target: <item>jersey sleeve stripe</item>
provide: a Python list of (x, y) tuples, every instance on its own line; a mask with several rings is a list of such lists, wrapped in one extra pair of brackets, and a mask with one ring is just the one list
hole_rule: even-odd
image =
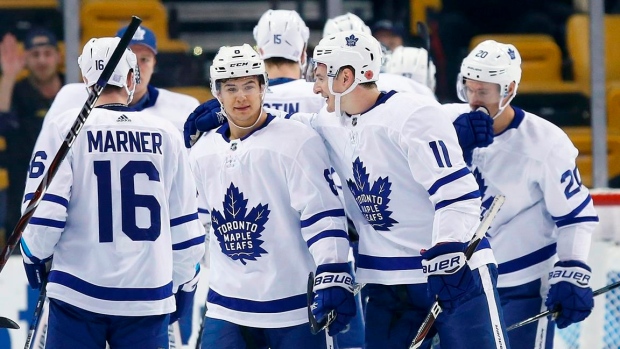
[(587, 198), (577, 207), (567, 215), (561, 216), (555, 217), (557, 216), (552, 216), (552, 219), (556, 221), (561, 221), (569, 218), (573, 218), (577, 216), (592, 200), (592, 196), (588, 194)]
[(582, 217), (570, 218), (562, 220), (556, 222), (556, 225), (558, 228), (563, 227), (569, 225), (581, 223), (586, 222), (598, 222), (599, 218), (596, 216), (585, 216), (587, 217)]
[(65, 221), (60, 221), (49, 219), (42, 218), (32, 217), (29, 222), (29, 224), (35, 225), (48, 226), (46, 227), (58, 228), (62, 229), (65, 227), (66, 223)]
[[(68, 200), (60, 196), (52, 194), (45, 194), (42, 199), (42, 201), (46, 201), (56, 203), (61, 205), (67, 208), (69, 203)], [(30, 200), (34, 197), (34, 193), (27, 193), (24, 198), (24, 202), (26, 202)]]
[(344, 217), (345, 213), (344, 209), (332, 209), (334, 210), (329, 210), (318, 213), (304, 220), (301, 220), (301, 227), (303, 228), (308, 227), (315, 223), (321, 219), (328, 217)]
[(506, 262), (502, 263), (498, 265), (498, 270), (499, 274), (503, 274), (515, 272), (524, 269), (528, 267), (542, 262), (547, 260), (556, 254), (556, 243), (554, 243), (528, 254)]
[(175, 218), (170, 220), (170, 226), (172, 227), (180, 225), (198, 219), (198, 212), (187, 215)]
[(343, 238), (348, 239), (348, 235), (347, 234), (344, 230), (339, 230), (335, 229), (333, 230), (327, 230), (323, 231), (311, 238), (307, 241), (307, 246), (309, 247), (321, 239), (326, 238), (332, 237), (339, 238)]
[(20, 240), (20, 246), (22, 250), (25, 255), (32, 263), (37, 264), (45, 263), (46, 262), (52, 258), (51, 256), (41, 259), (34, 256), (31, 252), (29, 248), (23, 238), (21, 239)]
[(433, 195), (443, 186), (459, 179), (471, 173), (469, 169), (465, 168), (463, 168), (446, 176), (437, 180), (428, 190), (429, 195)]
[(83, 294), (87, 296), (103, 300), (116, 301), (154, 301), (166, 299), (173, 295), (172, 288), (172, 282), (160, 287), (150, 288), (121, 288), (98, 286), (85, 281), (75, 276), (68, 273), (56, 270), (52, 270), (49, 275), (49, 282), (59, 284)]
[(218, 305), (231, 310), (250, 313), (279, 313), (297, 310), (306, 307), (306, 294), (297, 295), (280, 299), (265, 301), (259, 301), (244, 299), (229, 297), (222, 295), (210, 288), (207, 297), (207, 302)]
[(186, 249), (191, 247), (197, 245), (204, 243), (205, 241), (206, 236), (205, 235), (201, 235), (201, 236), (175, 244), (172, 245), (172, 249), (176, 251)]
[(201, 214), (209, 214), (209, 210), (204, 208), (200, 208), (199, 206), (198, 211), (198, 213)]
[(444, 200), (439, 202), (435, 205), (435, 210), (438, 210), (455, 203), (457, 202), (464, 201), (472, 199), (480, 198), (480, 194), (479, 190), (475, 190), (462, 196), (455, 199), (448, 200)]

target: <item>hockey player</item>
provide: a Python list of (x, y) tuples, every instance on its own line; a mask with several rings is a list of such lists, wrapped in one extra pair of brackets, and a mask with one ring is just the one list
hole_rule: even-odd
[[(426, 84), (418, 82), (417, 80), (404, 77), (399, 74), (388, 72), (386, 65), (390, 59), (390, 54), (385, 47), (383, 50), (385, 54), (383, 58), (380, 76), (376, 83), (380, 91), (386, 91), (395, 90), (399, 92), (411, 92), (424, 95), (435, 98), (433, 91), (426, 87)], [(335, 17), (326, 21), (323, 32), (323, 38), (345, 31), (360, 31), (371, 36), (371, 30), (364, 22), (361, 18), (351, 13)]]
[[(346, 205), (360, 235), (360, 253), (357, 262), (357, 281), (366, 284), (369, 296), (366, 312), (366, 333), (366, 348), (408, 348), (436, 296), (443, 306), (444, 312), (438, 319), (432, 332), (439, 332), (442, 348), (508, 348), (498, 299), (494, 286), (497, 273), (492, 252), (486, 240), (468, 263), (464, 261), (463, 252), (477, 225), (480, 212), (480, 195), (474, 178), (464, 163), (454, 129), (436, 100), (415, 94), (378, 91), (375, 83), (381, 64), (381, 48), (375, 38), (361, 32), (341, 32), (323, 39), (315, 49), (313, 58), (317, 61), (315, 91), (326, 99), (327, 107), (317, 114), (295, 114), (291, 116), (312, 126), (326, 142), (334, 168), (349, 190), (344, 190)], [(439, 267), (452, 260), (460, 263), (449, 272)], [(424, 344), (427, 349), (430, 341)]]
[[(576, 164), (577, 150), (561, 129), (545, 120), (510, 104), (516, 94), (521, 78), (521, 58), (515, 46), (488, 40), (479, 44), (462, 62), (457, 90), (460, 98), (469, 104), (448, 104), (443, 107), (454, 118), (478, 119), (484, 117), (493, 119), (492, 130), (494, 137), (491, 144), (482, 148), (469, 147), (472, 170), (480, 186), (483, 208), (487, 208), (495, 195), (506, 195), (506, 202), (489, 231), (488, 236), (498, 261), (498, 289), (507, 325), (512, 324), (528, 318), (544, 310), (561, 310), (555, 321), (559, 329), (581, 321), (589, 315), (593, 306), (593, 294), (589, 284), (591, 269), (586, 263), (589, 251), (591, 235), (598, 221), (588, 189), (582, 185)], [(539, 321), (509, 332), (511, 348), (553, 348), (554, 321), (544, 318)], [(488, 109), (490, 117), (481, 111), (476, 111), (480, 106)]]
[(391, 74), (402, 75), (428, 87), (433, 95), (436, 87), (436, 68), (433, 62), (428, 59), (428, 52), (422, 48), (408, 47), (400, 46), (390, 53), (385, 66), (385, 72)]
[[(127, 107), (136, 87), (137, 58), (133, 52), (127, 48), (81, 132), (59, 168), (55, 178), (23, 234), (21, 244), (24, 263), (30, 286), (40, 288), (46, 273), (45, 263), (52, 260), (47, 285), (50, 309), (46, 348), (105, 348), (107, 341), (112, 347), (168, 348), (168, 324), (188, 309), (197, 281), (197, 265), (203, 254), (204, 233), (197, 216), (196, 188), (182, 141), (172, 124), (147, 112), (136, 112)], [(92, 88), (119, 42), (120, 38), (102, 38), (88, 40), (78, 61), (86, 86)], [(35, 153), (44, 158), (53, 158), (69, 130), (79, 109), (73, 109), (44, 125)], [(48, 170), (42, 162), (33, 162), (27, 187)]]
[[(129, 107), (138, 111), (147, 109), (153, 113), (170, 121), (181, 133), (187, 115), (193, 111), (199, 104), (197, 100), (190, 96), (154, 87), (150, 83), (157, 61), (157, 42), (154, 32), (144, 26), (139, 26), (130, 43), (130, 47), (138, 57), (139, 75), (139, 82), (136, 86), (134, 97)], [(60, 113), (70, 108), (82, 106), (86, 100), (88, 94), (85, 85), (81, 83), (66, 84), (59, 92), (45, 117), (44, 122), (51, 120)], [(123, 27), (117, 32), (116, 37), (121, 37), (128, 27)]]
[(221, 104), (228, 123), (204, 135), (191, 150), (190, 159), (198, 187), (199, 206), (210, 211), (212, 223), (209, 246), (211, 267), (215, 272), (211, 274), (202, 344), (202, 348), (326, 348), (325, 336), (313, 336), (310, 331), (306, 303), (306, 282), (308, 273), (316, 271), (314, 313), (320, 320), (331, 310), (337, 311), (336, 319), (328, 329), (332, 336), (343, 330), (356, 312), (352, 289), (352, 279), (348, 272), (348, 240), (345, 228), (345, 214), (329, 175), (328, 155), (321, 139), (314, 131), (299, 123), (277, 118), (265, 111), (262, 106), (268, 82), (263, 61), (248, 44), (242, 46), (222, 47), (216, 56), (210, 70), (212, 92)]

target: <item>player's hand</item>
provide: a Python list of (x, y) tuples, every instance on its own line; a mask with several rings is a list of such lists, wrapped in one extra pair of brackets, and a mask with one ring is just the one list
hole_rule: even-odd
[(44, 281), (47, 277), (51, 268), (51, 258), (44, 260), (36, 260), (34, 264), (32, 260), (24, 258), (23, 262), (28, 282), (31, 288), (35, 289), (40, 290)]
[(196, 267), (196, 273), (193, 279), (186, 283), (181, 286), (174, 296), (175, 296), (176, 310), (170, 314), (170, 318), (169, 323), (171, 324), (175, 322), (180, 318), (190, 313), (193, 307), (193, 301), (197, 287), (197, 284), (199, 280), (200, 267), (198, 264)]
[(16, 78), (17, 76), (25, 66), (25, 60), (24, 53), (20, 51), (15, 36), (9, 33), (4, 35), (2, 42), (0, 42), (0, 63), (3, 75)]
[(188, 117), (184, 125), (184, 137), (185, 145), (188, 149), (195, 144), (202, 134), (202, 132), (206, 132), (216, 128), (225, 123), (226, 119), (221, 112), (221, 105), (217, 99), (214, 98), (198, 106)]
[(577, 261), (558, 261), (549, 274), (549, 282), (551, 286), (547, 296), (545, 304), (549, 310), (554, 312), (559, 311), (557, 318), (555, 319), (558, 328), (562, 329), (574, 323), (582, 321), (590, 315), (594, 305), (593, 296), (593, 292), (589, 284), (591, 276), (591, 268), (584, 263)]
[(353, 279), (349, 272), (349, 267), (348, 263), (323, 264), (317, 268), (314, 286), (314, 291), (315, 295), (312, 310), (313, 315), (319, 322), (326, 317), (331, 310), (335, 310), (336, 318), (328, 327), (328, 335), (333, 336), (344, 330), (356, 314), (356, 306), (353, 291)]
[(464, 252), (468, 243), (454, 242), (447, 242), (438, 244), (428, 250), (421, 251), (423, 269), (423, 273), (428, 276), (428, 293), (433, 299), (437, 297), (444, 311), (451, 311), (468, 298), (467, 296), (478, 290), (481, 290), (481, 282), (479, 277), (473, 274), (467, 262)]
[(459, 144), (464, 154), (465, 160), (469, 165), (471, 162), (471, 155), (474, 149), (480, 147), (485, 147), (489, 145), (493, 142), (493, 120), (484, 107), (480, 107), (478, 110), (467, 113), (461, 114), (453, 123), (455, 129), (458, 137)]

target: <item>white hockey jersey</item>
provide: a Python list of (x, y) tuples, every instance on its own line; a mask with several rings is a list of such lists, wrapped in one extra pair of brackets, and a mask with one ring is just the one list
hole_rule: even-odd
[(329, 175), (328, 155), (321, 139), (314, 131), (299, 123), (269, 116), (266, 123), (260, 128), (241, 139), (231, 140), (227, 137), (228, 124), (206, 134), (191, 149), (190, 160), (199, 190), (199, 206), (209, 209), (212, 219), (209, 247), (211, 270), (218, 271), (210, 274), (210, 288), (207, 298), (207, 316), (232, 322), (240, 325), (263, 328), (280, 328), (307, 323), (306, 292), (307, 275), (319, 265), (333, 263), (346, 263), (349, 248), (344, 209), (337, 197), (333, 182)]
[(388, 73), (380, 73), (379, 78), (376, 82), (377, 86), (380, 91), (387, 92), (394, 90), (398, 92), (409, 92), (426, 96), (436, 99), (436, 98), (433, 92), (429, 87), (414, 80), (400, 75)]
[[(471, 239), (480, 215), (480, 196), (476, 182), (464, 162), (454, 128), (435, 100), (424, 96), (392, 91), (382, 94), (374, 106), (365, 113), (348, 117), (342, 122), (339, 117), (323, 108), (319, 114), (293, 114), (292, 118), (300, 120), (312, 126), (326, 142), (332, 163), (342, 182), (347, 213), (354, 223), (360, 236), (359, 257), (356, 261), (356, 278), (358, 283), (399, 284), (426, 283), (426, 278), (422, 272), (420, 249), (428, 249), (438, 242), (460, 241), (466, 242)], [(479, 252), (475, 253), (470, 262), (472, 269), (494, 261), (492, 252), (485, 241)]]
[(265, 94), (264, 105), (266, 107), (290, 113), (304, 112), (313, 113), (318, 112), (323, 105), (325, 105), (325, 100), (319, 95), (313, 93), (313, 83), (300, 79), (278, 78), (269, 80), (269, 85)]
[[(155, 87), (148, 85), (147, 101), (138, 108), (131, 107), (139, 111), (147, 109), (152, 113), (168, 120), (183, 134), (183, 126), (188, 116), (199, 104), (198, 100), (190, 96)], [(74, 108), (81, 108), (84, 104), (89, 94), (84, 83), (73, 83), (63, 86), (55, 98), (44, 120), (44, 124), (55, 118), (59, 114), (64, 113), (67, 109)], [(74, 121), (77, 116), (77, 114), (71, 117)]]
[[(100, 314), (131, 316), (143, 316), (169, 313), (175, 310), (174, 294), (180, 285), (192, 279), (195, 273), (195, 267), (204, 253), (204, 233), (197, 216), (196, 187), (181, 136), (172, 124), (147, 112), (134, 112), (125, 107), (98, 107), (94, 109), (67, 155), (22, 236), (22, 252), (26, 260), (34, 258), (41, 260), (54, 255), (47, 290), (48, 297), (58, 299), (83, 309)], [(74, 108), (43, 126), (27, 183), (24, 210), (48, 168), (40, 159), (52, 159), (60, 147), (79, 110)]]
[[(583, 185), (575, 162), (578, 152), (568, 137), (560, 128), (535, 115), (514, 107), (515, 118), (505, 131), (495, 136), (492, 144), (487, 147), (474, 149), (472, 169), (481, 190), (483, 210), (487, 209), (495, 196), (501, 194), (506, 195), (506, 201), (496, 217), (489, 231), (488, 236), (498, 262), (498, 287), (512, 287), (539, 279), (549, 271), (558, 257), (562, 260), (576, 259), (586, 262), (589, 251), (591, 234), (598, 220), (588, 189)], [(452, 119), (471, 111), (468, 104), (449, 104), (442, 106)]]

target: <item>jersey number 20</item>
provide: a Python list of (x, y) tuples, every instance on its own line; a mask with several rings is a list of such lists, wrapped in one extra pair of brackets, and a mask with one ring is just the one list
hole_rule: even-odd
[[(159, 173), (153, 163), (148, 161), (129, 161), (120, 171), (122, 230), (132, 241), (154, 241), (159, 237), (161, 230), (161, 207), (155, 196), (135, 194), (134, 176), (138, 174), (147, 174), (149, 181), (160, 181)], [(94, 172), (97, 178), (99, 229), (99, 242), (113, 242), (112, 191), (112, 178), (110, 161), (94, 161)], [(136, 211), (138, 207), (146, 208), (150, 213), (150, 228), (138, 228), (136, 221)]]

